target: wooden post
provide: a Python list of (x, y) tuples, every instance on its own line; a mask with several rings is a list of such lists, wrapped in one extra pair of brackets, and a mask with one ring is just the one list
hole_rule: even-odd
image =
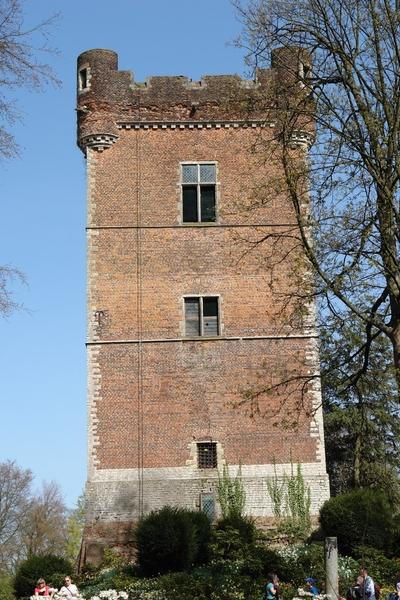
[(336, 600), (339, 598), (338, 575), (338, 562), (337, 539), (336, 537), (327, 537), (324, 544), (325, 552), (325, 574), (326, 594), (330, 595), (331, 600)]

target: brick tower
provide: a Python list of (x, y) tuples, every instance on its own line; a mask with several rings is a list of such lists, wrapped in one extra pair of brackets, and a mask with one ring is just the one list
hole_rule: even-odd
[[(303, 475), (311, 487), (313, 515), (330, 494), (326, 471), (320, 394), (317, 384), (304, 391), (295, 429), (286, 426), (299, 402), (298, 391), (287, 395), (274, 427), (268, 417), (283, 401), (281, 395), (260, 398), (262, 415), (233, 407), (241, 397), (240, 391), (285, 368), (290, 370), (301, 357), (308, 372), (318, 369), (317, 337), (313, 318), (309, 316), (307, 326), (289, 327), (285, 319), (284, 300), (271, 289), (271, 272), (262, 265), (259, 251), (247, 252), (240, 239), (255, 228), (278, 231), (294, 224), (289, 203), (282, 197), (252, 212), (241, 211), (240, 204), (261, 173), (249, 150), (258, 134), (274, 137), (274, 122), (266, 123), (262, 112), (243, 117), (243, 107), (256, 104), (280, 74), (282, 59), (271, 69), (260, 72), (258, 82), (245, 81), (236, 76), (209, 76), (196, 83), (184, 77), (149, 77), (145, 83), (135, 83), (132, 72), (118, 71), (117, 54), (111, 50), (89, 50), (78, 57), (78, 143), (87, 161), (87, 303), (88, 409), (88, 479), (86, 487), (87, 516), (81, 562), (98, 563), (105, 546), (130, 554), (134, 524), (140, 516), (167, 504), (207, 511), (211, 518), (219, 515), (215, 495), (218, 472), (225, 464), (235, 476), (240, 463), (246, 495), (246, 513), (263, 518), (273, 515), (266, 485), (267, 475), (289, 473), (291, 461), (301, 461)], [(289, 265), (283, 261), (276, 277), (281, 291), (290, 290)], [(263, 182), (274, 176), (273, 166), (266, 164), (262, 172)]]

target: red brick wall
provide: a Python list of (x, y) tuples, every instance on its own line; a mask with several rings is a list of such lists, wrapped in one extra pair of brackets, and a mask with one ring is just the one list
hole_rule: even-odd
[[(130, 74), (116, 71), (115, 54), (96, 51), (81, 56), (77, 65), (88, 67), (90, 88), (77, 96), (84, 108), (77, 121), (80, 146), (88, 152), (88, 337), (89, 359), (89, 479), (87, 488), (88, 514), (85, 543), (102, 537), (110, 522), (120, 522), (120, 532), (105, 535), (111, 544), (128, 544), (123, 523), (136, 520), (141, 513), (171, 502), (194, 508), (200, 490), (215, 488), (216, 473), (196, 469), (190, 444), (208, 439), (220, 444), (219, 466), (243, 464), (252, 498), (248, 509), (264, 515), (262, 486), (258, 465), (289, 464), (292, 460), (314, 465), (321, 479), (321, 498), (326, 494), (322, 423), (317, 390), (304, 391), (301, 380), (274, 394), (259, 397), (259, 412), (249, 416), (249, 406), (232, 408), (242, 397), (242, 390), (277, 383), (289, 374), (305, 374), (316, 369), (315, 337), (289, 323), (294, 269), (301, 265), (295, 239), (280, 239), (278, 234), (294, 226), (294, 216), (285, 197), (263, 190), (267, 202), (245, 212), (258, 185), (275, 180), (276, 163), (261, 160), (250, 150), (261, 138), (272, 141), (276, 133), (272, 124), (240, 121), (237, 104), (229, 110), (233, 88), (240, 95), (259, 93), (256, 85), (252, 92), (236, 78), (207, 78), (205, 86), (194, 89), (185, 78), (154, 78), (148, 87), (129, 85)], [(181, 209), (180, 162), (216, 161), (217, 169), (217, 222), (210, 224), (182, 224)], [(220, 297), (220, 337), (188, 339), (184, 336), (183, 296), (212, 294)], [(248, 241), (273, 233), (277, 236), (249, 252)], [(96, 152), (96, 133), (105, 141), (103, 152)], [(264, 72), (264, 86), (274, 78)], [(192, 111), (193, 98), (197, 98), (199, 107)], [(266, 257), (274, 257), (274, 270)], [(296, 430), (287, 426), (296, 420)]]

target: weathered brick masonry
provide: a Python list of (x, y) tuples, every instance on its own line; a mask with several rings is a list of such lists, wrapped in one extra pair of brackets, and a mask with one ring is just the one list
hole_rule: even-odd
[[(87, 333), (88, 355), (88, 480), (86, 488), (87, 514), (82, 561), (98, 562), (105, 545), (130, 553), (133, 525), (141, 515), (167, 504), (198, 508), (201, 493), (215, 491), (217, 472), (226, 462), (234, 475), (240, 462), (247, 495), (246, 513), (263, 518), (272, 514), (265, 478), (272, 473), (274, 459), (278, 474), (290, 471), (290, 459), (302, 461), (304, 475), (311, 485), (313, 514), (330, 494), (325, 465), (323, 431), (318, 384), (304, 396), (297, 431), (272, 425), (270, 419), (231, 408), (239, 397), (238, 388), (263, 380), (277, 381), (281, 372), (315, 372), (318, 368), (317, 339), (313, 319), (297, 331), (285, 321), (286, 297), (271, 289), (271, 273), (263, 267), (258, 250), (244, 254), (240, 239), (256, 224), (258, 232), (283, 231), (294, 224), (289, 204), (280, 197), (247, 215), (238, 207), (259, 178), (266, 182), (276, 174), (268, 163), (260, 171), (249, 150), (257, 135), (275, 136), (274, 122), (265, 123), (257, 104), (277, 79), (284, 81), (285, 73), (281, 54), (276, 53), (274, 69), (262, 71), (257, 82), (243, 81), (237, 76), (206, 77), (200, 82), (190, 82), (184, 77), (151, 77), (144, 83), (135, 83), (131, 72), (118, 71), (116, 53), (106, 50), (90, 50), (78, 58), (78, 143), (87, 158)], [(183, 165), (211, 167), (216, 179), (203, 189), (215, 191), (216, 217), (211, 221), (183, 219)], [(198, 307), (209, 298), (216, 299), (218, 328), (213, 335), (188, 335), (188, 297)], [(291, 264), (287, 259), (274, 274), (274, 290), (289, 291)], [(215, 445), (216, 463), (203, 469), (198, 454), (200, 443)], [(280, 419), (290, 419), (299, 402), (299, 391), (287, 398)], [(283, 400), (280, 396), (263, 398), (261, 409), (272, 414)], [(251, 117), (243, 118), (243, 108), (250, 98), (254, 108)], [(305, 125), (304, 140), (313, 132)], [(206, 316), (198, 319), (208, 326)]]

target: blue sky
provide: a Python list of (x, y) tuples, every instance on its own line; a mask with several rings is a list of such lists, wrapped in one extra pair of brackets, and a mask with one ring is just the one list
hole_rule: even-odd
[(24, 125), (18, 124), (11, 129), (22, 147), (22, 156), (0, 169), (0, 198), (1, 206), (0, 263), (15, 266), (28, 275), (29, 289), (15, 286), (16, 298), (32, 310), (32, 314), (15, 314), (7, 321), (0, 318), (1, 411), (0, 462), (10, 459), (33, 471), (38, 487), (43, 480), (54, 480), (60, 484), (68, 506), (73, 507), (86, 482), (86, 374), (85, 327), (85, 160), (76, 145), (76, 87), (76, 59), (79, 54), (92, 48), (107, 48), (119, 54), (119, 69), (133, 70), (136, 81), (143, 81), (150, 75), (185, 75), (196, 81), (203, 75), (245, 73), (242, 52), (225, 44), (239, 33), (240, 27), (229, 0), (25, 0), (21, 0), (25, 10), (27, 27), (61, 11), (63, 17), (50, 42), (61, 51), (62, 58), (50, 62), (63, 83), (60, 90), (49, 85), (41, 95), (21, 90), (14, 94), (25, 114)]

